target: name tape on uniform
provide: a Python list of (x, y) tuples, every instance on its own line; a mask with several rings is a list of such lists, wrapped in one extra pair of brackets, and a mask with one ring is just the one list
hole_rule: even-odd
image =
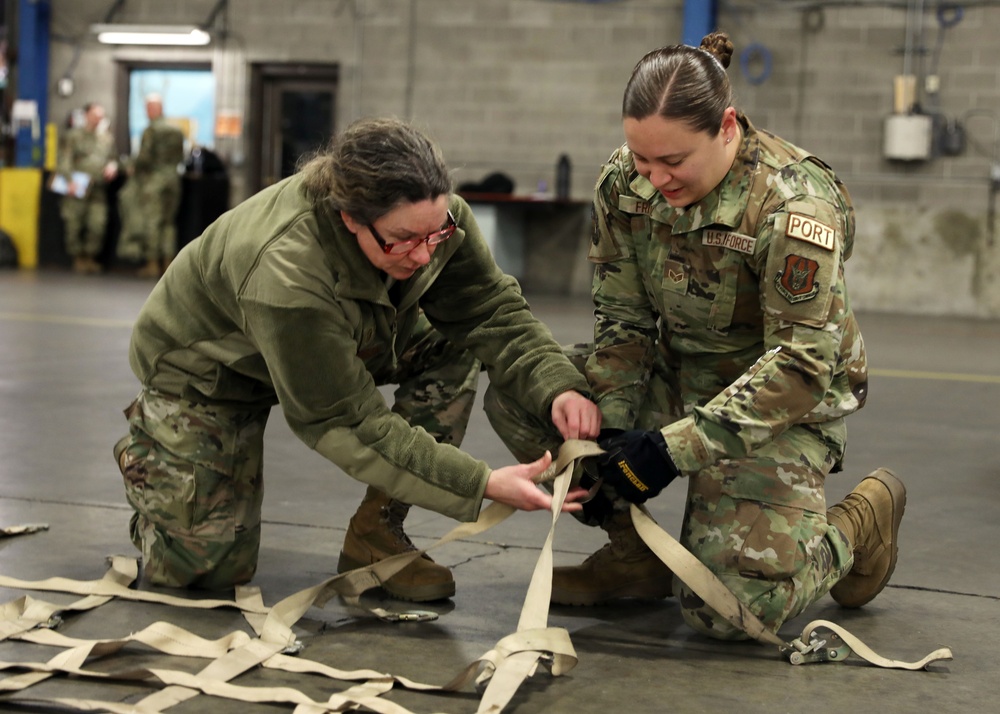
[(789, 213), (786, 229), (786, 235), (818, 246), (830, 251), (834, 250), (836, 233), (832, 228), (812, 218), (796, 213)]
[(705, 230), (703, 234), (703, 245), (727, 248), (743, 253), (749, 254), (753, 254), (756, 241), (756, 237), (748, 236), (736, 233), (717, 230)]

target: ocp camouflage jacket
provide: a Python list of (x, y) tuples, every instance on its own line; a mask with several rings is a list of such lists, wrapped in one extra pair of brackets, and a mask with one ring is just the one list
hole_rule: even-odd
[(170, 180), (177, 178), (179, 164), (184, 161), (184, 135), (181, 130), (167, 122), (162, 116), (150, 122), (142, 133), (138, 152), (133, 163), (136, 173), (142, 175), (155, 175), (162, 174)]
[(862, 338), (850, 306), (844, 280), (844, 262), (853, 248), (854, 212), (847, 192), (827, 164), (767, 132), (758, 131), (741, 115), (745, 136), (732, 168), (721, 183), (700, 202), (682, 209), (673, 209), (649, 181), (638, 174), (627, 146), (619, 147), (604, 168), (595, 190), (595, 227), (590, 259), (597, 264), (592, 291), (596, 305), (595, 350), (586, 370), (607, 427), (632, 428), (655, 361), (667, 365), (665, 377), (679, 395), (678, 419), (662, 428), (669, 452), (682, 472), (693, 473), (721, 459), (745, 457), (794, 424), (805, 424), (828, 443), (836, 460), (842, 457), (847, 436), (842, 417), (862, 407), (867, 394), (867, 368)]
[(105, 168), (115, 157), (115, 149), (112, 138), (109, 134), (89, 131), (81, 126), (69, 130), (65, 135), (57, 166), (58, 172), (69, 180), (74, 172), (85, 172), (91, 179), (91, 185), (95, 187), (104, 183), (103, 172)]

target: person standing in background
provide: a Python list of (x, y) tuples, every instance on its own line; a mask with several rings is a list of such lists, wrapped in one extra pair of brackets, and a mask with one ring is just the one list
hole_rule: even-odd
[(118, 256), (126, 260), (145, 263), (137, 273), (140, 277), (158, 278), (176, 252), (176, 217), (181, 195), (181, 181), (178, 168), (184, 159), (184, 135), (179, 129), (169, 124), (163, 117), (163, 101), (159, 94), (148, 94), (146, 98), (146, 110), (150, 123), (142, 135), (139, 152), (129, 168), (130, 177), (119, 197), (122, 228), (118, 246)]
[(66, 251), (73, 261), (73, 271), (83, 274), (101, 273), (101, 266), (97, 259), (103, 245), (108, 213), (106, 184), (116, 176), (118, 171), (112, 138), (105, 125), (105, 109), (99, 104), (91, 102), (83, 106), (84, 124), (69, 130), (65, 136), (57, 167), (57, 176), (64, 180), (65, 192), (60, 199), (60, 212), (63, 219)]

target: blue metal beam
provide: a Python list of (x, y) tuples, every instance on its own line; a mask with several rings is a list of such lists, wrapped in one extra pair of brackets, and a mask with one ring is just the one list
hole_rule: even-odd
[(44, 159), (44, 129), (47, 118), (50, 34), (49, 29), (51, 9), (49, 0), (19, 0), (18, 17), (17, 99), (35, 102), (37, 109), (37, 119), (32, 122), (19, 122), (15, 138), (15, 167), (42, 167)]
[(703, 37), (716, 29), (717, 0), (685, 0), (684, 5), (682, 36), (681, 43), (695, 47), (699, 46)]

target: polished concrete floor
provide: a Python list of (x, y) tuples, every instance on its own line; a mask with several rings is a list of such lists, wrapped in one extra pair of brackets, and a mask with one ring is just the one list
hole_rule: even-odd
[[(881, 654), (898, 660), (917, 660), (938, 647), (950, 646), (955, 658), (916, 672), (872, 668), (860, 660), (792, 667), (771, 648), (754, 643), (727, 644), (703, 639), (686, 628), (672, 599), (586, 609), (552, 608), (548, 624), (568, 629), (580, 661), (574, 670), (556, 679), (543, 667), (519, 689), (506, 712), (609, 712), (996, 711), (997, 638), (1000, 633), (1000, 439), (1000, 322), (861, 314), (872, 371), (870, 405), (850, 419), (851, 441), (846, 471), (830, 478), (827, 498), (838, 501), (865, 473), (884, 464), (905, 479), (909, 495), (898, 566), (887, 590), (862, 610), (845, 611), (826, 597), (780, 632), (790, 639), (811, 619), (828, 619), (844, 625)], [(103, 575), (108, 554), (136, 555), (125, 532), (129, 513), (110, 448), (124, 430), (122, 411), (138, 388), (126, 360), (130, 325), (152, 284), (120, 275), (92, 277), (44, 271), (0, 273), (0, 527), (45, 523), (48, 530), (0, 539), (0, 575), (32, 582), (55, 576), (92, 581)], [(338, 601), (309, 609), (294, 628), (305, 648), (299, 656), (340, 669), (369, 668), (441, 685), (517, 627), (518, 615), (549, 522), (546, 513), (519, 513), (487, 533), (440, 547), (434, 558), (454, 568), (458, 591), (453, 600), (428, 607), (440, 615), (434, 622), (389, 623), (358, 615)], [(276, 412), (267, 430), (263, 544), (256, 584), (268, 606), (333, 574), (346, 524), (364, 488), (297, 442)], [(88, 612), (65, 612), (58, 632), (82, 639), (119, 638), (161, 619), (211, 639), (248, 626), (235, 609), (197, 610), (115, 600)], [(0, 694), (0, 711), (49, 711), (64, 696), (133, 704), (161, 686), (154, 682), (105, 681), (61, 675), (14, 694)], [(532, 296), (535, 311), (564, 343), (589, 338), (591, 314), (587, 299)], [(111, 672), (140, 667), (197, 671), (208, 662), (160, 654), (132, 644), (117, 654), (85, 664), (88, 669)], [(452, 695), (395, 689), (382, 698), (416, 712), (475, 712), (480, 700), (474, 685)], [(254, 669), (233, 681), (239, 686), (291, 686), (319, 702), (348, 685), (313, 676)], [(567, 518), (556, 526), (555, 563), (574, 563), (602, 544), (602, 534)], [(173, 712), (292, 712), (293, 704), (249, 704), (202, 694), (168, 709)], [(512, 461), (478, 409), (464, 448), (498, 467)], [(19, 672), (11, 663), (48, 661), (60, 649), (10, 639), (0, 642), (4, 684)], [(413, 510), (406, 530), (423, 547), (456, 524), (431, 512)], [(682, 509), (680, 488), (670, 489), (650, 507), (660, 524), (675, 535)], [(26, 595), (45, 602), (70, 603), (81, 596), (4, 587), (0, 602)], [(375, 594), (365, 600), (396, 611), (408, 606)]]

